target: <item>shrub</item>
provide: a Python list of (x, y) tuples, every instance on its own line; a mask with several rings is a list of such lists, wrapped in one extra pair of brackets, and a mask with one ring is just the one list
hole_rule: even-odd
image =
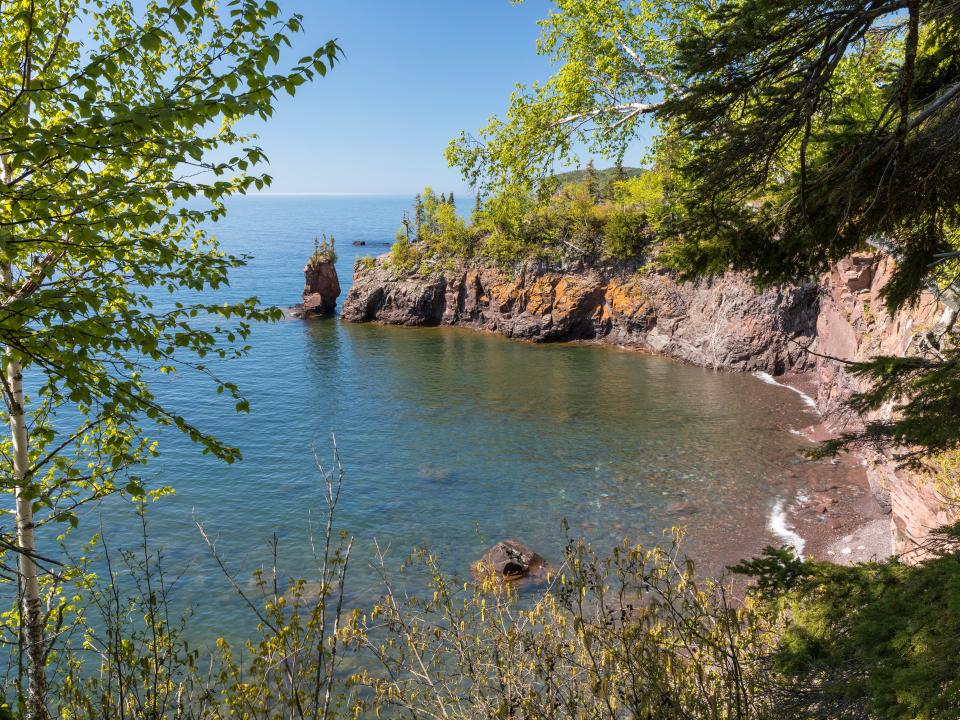
[(371, 256), (368, 255), (364, 256), (356, 256), (354, 268), (356, 272), (357, 269), (372, 270), (376, 265), (376, 260)]
[(640, 257), (647, 248), (650, 238), (650, 233), (647, 216), (640, 212), (630, 209), (613, 211), (606, 220), (603, 231), (603, 254), (610, 259), (623, 260)]
[(960, 555), (960, 524), (936, 533), (928, 546), (919, 549), (934, 556), (923, 562), (909, 565), (897, 559), (850, 566), (811, 562), (800, 563), (768, 552), (763, 559), (741, 564), (738, 569), (758, 578), (770, 598), (768, 608), (786, 619), (773, 658), (775, 668), (783, 677), (775, 699), (788, 718), (874, 718), (878, 720), (954, 720), (960, 716)]
[(401, 276), (419, 273), (424, 257), (423, 248), (419, 243), (412, 242), (401, 236), (392, 246), (386, 264), (396, 275)]
[(463, 583), (442, 573), (436, 557), (422, 550), (410, 561), (431, 578), (427, 592), (418, 600), (396, 590), (380, 559), (386, 595), (369, 616), (350, 626), (349, 639), (358, 650), (377, 660), (382, 669), (363, 672), (353, 680), (373, 692), (372, 707), (378, 714), (391, 709), (413, 718), (540, 718), (544, 720), (575, 718), (687, 718), (691, 720), (724, 720), (774, 717), (766, 686), (770, 678), (765, 668), (765, 654), (774, 639), (770, 622), (750, 601), (733, 608), (722, 584), (696, 581), (693, 566), (680, 555), (677, 535), (667, 548), (648, 549), (624, 543), (606, 557), (597, 556), (583, 541), (571, 541), (560, 565), (544, 590), (526, 598), (494, 576)]

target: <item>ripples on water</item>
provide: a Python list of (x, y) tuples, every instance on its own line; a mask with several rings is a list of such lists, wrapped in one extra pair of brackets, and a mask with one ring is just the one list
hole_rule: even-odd
[[(285, 573), (308, 573), (308, 509), (316, 521), (323, 502), (311, 448), (328, 459), (330, 434), (335, 432), (347, 476), (339, 524), (357, 536), (352, 592), (360, 598), (376, 586), (366, 562), (377, 539), (397, 563), (414, 545), (428, 544), (451, 572), (462, 573), (496, 539), (518, 538), (553, 559), (562, 551), (561, 519), (602, 549), (626, 537), (648, 543), (676, 522), (689, 525), (689, 548), (717, 568), (765, 545), (764, 519), (778, 498), (790, 490), (786, 474), (802, 442), (787, 431), (812, 421), (799, 396), (749, 375), (718, 373), (635, 352), (588, 346), (531, 346), (464, 330), (391, 328), (326, 321), (286, 321), (254, 329), (250, 356), (225, 368), (251, 399), (253, 413), (240, 416), (201, 379), (184, 373), (162, 388), (162, 396), (195, 423), (242, 447), (246, 460), (233, 466), (214, 463), (171, 432), (162, 437), (162, 457), (149, 468), (150, 482), (176, 486), (177, 494), (151, 511), (151, 537), (165, 549), (168, 567), (189, 564), (177, 601), (197, 607), (198, 633), (209, 637), (250, 621), (210, 559), (193, 523), (197, 518), (218, 536), (218, 546), (233, 568), (250, 570), (268, 559), (267, 538), (279, 535)], [(386, 252), (386, 247), (354, 248), (351, 241), (389, 242), (409, 198), (258, 197), (237, 199), (216, 232), (228, 250), (255, 256), (220, 297), (259, 295), (264, 303), (286, 306), (297, 302), (302, 286), (302, 267), (316, 234), (333, 232), (338, 240), (340, 278), (346, 295), (355, 255)], [(114, 545), (134, 537), (130, 512), (110, 507)]]

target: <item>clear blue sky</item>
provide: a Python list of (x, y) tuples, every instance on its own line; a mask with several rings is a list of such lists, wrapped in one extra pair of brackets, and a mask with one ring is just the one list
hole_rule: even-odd
[[(551, 72), (547, 60), (536, 55), (537, 19), (545, 17), (552, 4), (544, 0), (529, 0), (517, 6), (505, 0), (280, 0), (284, 11), (302, 13), (306, 29), (286, 58), (292, 62), (333, 36), (337, 38), (347, 57), (329, 75), (301, 88), (295, 98), (283, 97), (272, 120), (255, 128), (271, 161), (272, 193), (414, 193), (425, 185), (464, 193), (465, 187), (456, 170), (448, 168), (443, 153), (448, 141), (462, 130), (475, 131), (494, 113), (503, 114), (515, 83), (546, 79)], [(627, 157), (627, 165), (639, 163), (639, 157)]]

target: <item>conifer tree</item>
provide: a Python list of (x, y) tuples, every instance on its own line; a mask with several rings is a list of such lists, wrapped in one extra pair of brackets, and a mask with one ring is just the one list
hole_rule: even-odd
[(415, 195), (414, 204), (414, 215), (415, 237), (417, 241), (421, 241), (422, 230), (426, 219), (423, 200), (420, 193)]
[(594, 201), (599, 201), (601, 195), (599, 178), (592, 159), (591, 158), (588, 162), (585, 173), (586, 188), (589, 195)]
[[(890, 312), (916, 301), (931, 282), (944, 287), (958, 280), (957, 252), (960, 248), (960, 16), (950, 0), (911, 0), (837, 4), (831, 1), (792, 3), (746, 0), (721, 3), (700, 28), (679, 41), (676, 65), (688, 80), (684, 93), (669, 100), (662, 112), (676, 130), (672, 200), (668, 226), (671, 263), (688, 274), (740, 268), (753, 272), (761, 283), (796, 282), (822, 273), (834, 262), (854, 251), (880, 246), (897, 260), (895, 271), (882, 292)], [(861, 413), (891, 406), (897, 411), (825, 447), (829, 452), (849, 443), (914, 449), (901, 455), (908, 463), (932, 452), (960, 450), (960, 364), (954, 320), (921, 338), (921, 357), (883, 357), (849, 366), (849, 371), (871, 381), (869, 390), (854, 397), (850, 405)]]

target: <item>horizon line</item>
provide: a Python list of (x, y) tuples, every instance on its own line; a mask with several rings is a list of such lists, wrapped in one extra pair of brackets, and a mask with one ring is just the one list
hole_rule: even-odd
[(404, 192), (311, 192), (258, 192), (243, 194), (238, 194), (233, 197), (282, 196), (396, 196), (415, 195), (416, 191), (412, 193)]

